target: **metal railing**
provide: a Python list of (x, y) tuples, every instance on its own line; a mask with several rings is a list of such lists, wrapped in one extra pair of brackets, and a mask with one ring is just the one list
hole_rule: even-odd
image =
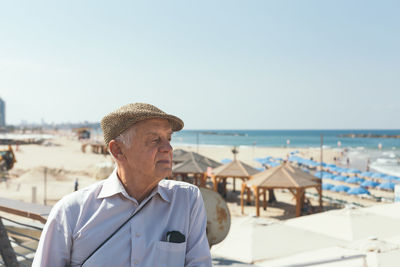
[[(34, 256), (39, 240), (40, 235), (42, 228), (34, 225), (18, 222), (4, 217), (0, 217), (0, 227), (3, 227), (2, 235), (3, 235), (1, 240), (2, 244), (1, 249), (2, 259), (0, 259), (0, 266), (31, 266)], [(6, 244), (6, 239), (8, 239), (8, 244)], [(4, 247), (8, 247), (8, 249), (4, 249)], [(14, 252), (14, 256), (10, 254)]]

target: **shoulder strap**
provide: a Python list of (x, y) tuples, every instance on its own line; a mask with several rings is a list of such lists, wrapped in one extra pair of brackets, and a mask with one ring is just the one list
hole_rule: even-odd
[(80, 267), (82, 267), (89, 258), (91, 257), (107, 242), (121, 229), (141, 210), (145, 207), (146, 204), (150, 202), (152, 198), (150, 198), (141, 206), (125, 221), (108, 237), (90, 254), (87, 257), (80, 265)]

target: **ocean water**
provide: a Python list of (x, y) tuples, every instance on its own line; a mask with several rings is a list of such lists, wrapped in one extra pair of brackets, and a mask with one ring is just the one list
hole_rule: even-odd
[(346, 149), (348, 157), (352, 166), (364, 171), (367, 162), (369, 159), (371, 171), (375, 171), (393, 175), (400, 176), (400, 139), (390, 138), (358, 138), (344, 137), (341, 135), (358, 134), (387, 135), (400, 135), (400, 130), (183, 130), (174, 134), (172, 140), (172, 145), (193, 145), (242, 146), (269, 147), (290, 147), (294, 149), (299, 148), (319, 147), (321, 144), (321, 134), (323, 137), (323, 143), (324, 147), (341, 149)]

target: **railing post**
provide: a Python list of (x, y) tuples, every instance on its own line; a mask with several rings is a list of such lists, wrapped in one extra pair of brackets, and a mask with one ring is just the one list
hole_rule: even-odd
[(9, 241), (7, 232), (2, 222), (1, 216), (0, 218), (0, 253), (6, 266), (9, 267), (19, 267), (19, 263), (18, 262), (14, 251)]

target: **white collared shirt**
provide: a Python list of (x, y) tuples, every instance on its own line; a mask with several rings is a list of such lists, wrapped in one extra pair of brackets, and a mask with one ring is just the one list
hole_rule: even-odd
[[(78, 191), (64, 197), (53, 207), (42, 233), (32, 266), (49, 267), (79, 266), (93, 251), (139, 208), (138, 213), (91, 257), (87, 260), (84, 266), (130, 266), (159, 267), (168, 266), (172, 267), (187, 266), (212, 266), (210, 253), (206, 233), (206, 214), (200, 190), (193, 185), (181, 182), (162, 180), (146, 199), (139, 204), (135, 199), (129, 196), (118, 178), (115, 170), (108, 178), (89, 187)], [(166, 242), (166, 233), (170, 231), (178, 231), (186, 237), (186, 243), (174, 243)]]

